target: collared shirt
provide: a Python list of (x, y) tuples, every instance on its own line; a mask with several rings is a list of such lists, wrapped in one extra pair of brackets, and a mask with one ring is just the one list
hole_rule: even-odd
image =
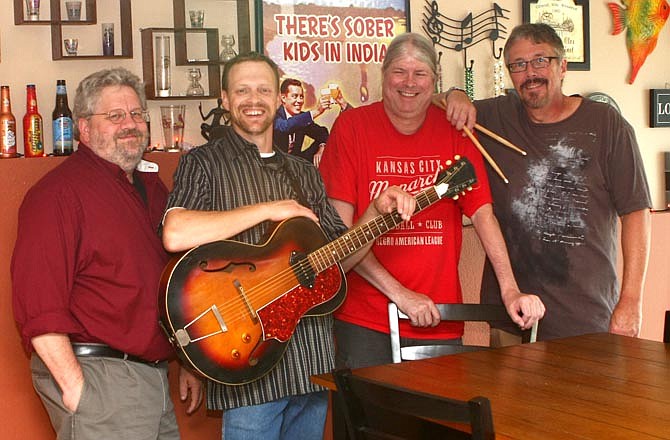
[[(320, 220), (320, 225), (329, 239), (334, 239), (347, 229), (328, 200), (318, 172), (311, 164), (277, 150), (274, 158), (262, 159), (256, 146), (247, 142), (231, 129), (226, 131), (222, 137), (208, 144), (195, 149), (182, 157), (175, 175), (175, 185), (168, 201), (168, 208), (181, 207), (193, 210), (220, 211), (269, 201), (289, 199), (301, 200), (313, 210)], [(316, 317), (303, 317), (297, 327), (285, 353), (277, 365), (270, 373), (256, 381), (244, 385), (228, 386), (212, 382), (208, 383), (208, 407), (212, 409), (226, 409), (269, 402), (286, 396), (303, 394), (323, 389), (309, 381), (310, 375), (330, 372), (334, 366), (334, 349), (332, 335), (332, 315)], [(231, 238), (237, 241), (255, 244), (262, 243), (273, 226), (272, 222), (264, 222)], [(297, 194), (297, 186), (302, 194)]]
[(168, 257), (156, 232), (167, 199), (167, 190), (157, 174), (135, 171), (134, 178), (141, 180), (146, 191), (146, 203), (121, 168), (101, 158), (80, 142), (78, 151), (40, 180), (27, 194), (20, 209), (18, 234), (12, 261), (13, 301), (14, 313), (26, 349), (31, 351), (31, 338), (47, 333), (67, 334), (73, 342), (101, 343), (148, 360), (162, 360), (171, 356), (173, 351), (158, 324), (158, 293), (160, 276)]

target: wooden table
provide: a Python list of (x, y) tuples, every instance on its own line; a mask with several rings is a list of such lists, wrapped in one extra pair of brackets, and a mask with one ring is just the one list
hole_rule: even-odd
[[(497, 439), (564, 440), (577, 439), (616, 440), (670, 439), (670, 344), (603, 333), (476, 352), (459, 354), (424, 360), (385, 365), (354, 370), (355, 374), (411, 389), (463, 400), (481, 395), (490, 399)], [(331, 375), (314, 376), (312, 380), (335, 391)], [(334, 411), (334, 437), (342, 438), (340, 416)]]

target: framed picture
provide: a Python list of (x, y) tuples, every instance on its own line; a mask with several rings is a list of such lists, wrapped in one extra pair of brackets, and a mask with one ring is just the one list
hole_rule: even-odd
[[(318, 98), (329, 90), (340, 93), (349, 104), (355, 107), (381, 99), (381, 65), (389, 43), (395, 36), (409, 31), (409, 0), (390, 0), (383, 2), (372, 2), (368, 0), (349, 0), (345, 2), (335, 2), (331, 0), (255, 0), (256, 33), (257, 51), (264, 53), (277, 63), (282, 79), (294, 78), (302, 82), (304, 91), (304, 110), (315, 108)], [(330, 128), (339, 112), (331, 109), (319, 116), (319, 124)], [(337, 105), (333, 104), (332, 108), (337, 109)]]
[(589, 9), (589, 0), (522, 0), (522, 18), (524, 23), (546, 23), (555, 29), (563, 41), (566, 58), (568, 62), (568, 70), (590, 70)]
[(670, 89), (650, 89), (650, 100), (649, 123), (649, 127), (670, 127)]

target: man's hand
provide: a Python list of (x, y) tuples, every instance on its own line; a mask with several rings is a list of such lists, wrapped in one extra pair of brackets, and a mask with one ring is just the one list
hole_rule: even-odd
[(445, 110), (445, 116), (456, 129), (460, 131), (465, 125), (472, 131), (476, 122), (476, 109), (465, 92), (455, 89), (451, 89), (447, 92), (434, 95), (432, 99), (433, 104)]
[(634, 337), (638, 337), (640, 332), (642, 314), (640, 302), (635, 300), (627, 301), (623, 295), (614, 310), (611, 318), (609, 332), (615, 334)]
[(289, 218), (298, 217), (306, 217), (318, 223), (319, 221), (315, 213), (295, 200), (290, 199), (286, 200), (282, 200), (264, 203), (265, 207), (269, 210), (269, 215), (268, 217), (270, 221), (278, 222)]
[(313, 158), (313, 163), (316, 168), (318, 168), (325, 149), (325, 144), (321, 144), (318, 149)]
[(192, 414), (199, 406), (202, 400), (203, 395), (202, 382), (189, 371), (180, 365), (179, 380), (179, 384), (180, 398), (182, 402), (186, 401), (190, 394), (190, 402), (186, 410), (186, 414)]
[(416, 205), (416, 201), (414, 197), (402, 190), (396, 186), (391, 186), (385, 190), (374, 200), (373, 205), (376, 210), (381, 214), (391, 213), (395, 208), (402, 218), (405, 221), (409, 220), (414, 212)]
[(538, 296), (530, 294), (525, 294), (518, 292), (506, 293), (503, 297), (503, 301), (510, 317), (522, 330), (530, 329), (536, 322), (543, 318), (545, 311), (545, 306)]
[(404, 289), (404, 293), (400, 296), (396, 297), (394, 301), (400, 310), (410, 318), (411, 325), (415, 327), (434, 327), (438, 325), (441, 320), (439, 311), (432, 300), (426, 295), (412, 291), (408, 289)]

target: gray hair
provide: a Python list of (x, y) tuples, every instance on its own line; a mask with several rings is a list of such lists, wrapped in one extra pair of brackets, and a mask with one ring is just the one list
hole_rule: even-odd
[(553, 49), (555, 53), (560, 59), (564, 59), (565, 53), (564, 46), (562, 40), (551, 26), (544, 23), (525, 23), (515, 27), (512, 31), (505, 44), (504, 48), (505, 58), (505, 62), (509, 63), (509, 58), (508, 51), (515, 42), (522, 39), (531, 41), (535, 44), (545, 43), (550, 45)]
[(108, 87), (121, 86), (126, 86), (132, 88), (138, 96), (143, 110), (147, 107), (144, 87), (143, 83), (138, 76), (124, 68), (113, 68), (99, 71), (92, 74), (83, 79), (78, 85), (74, 101), (73, 114), (73, 127), (75, 140), (79, 140), (78, 120), (90, 117), (95, 112), (95, 108), (101, 96), (103, 90)]
[(408, 32), (397, 36), (393, 39), (388, 47), (382, 66), (382, 74), (384, 74), (390, 65), (397, 59), (402, 56), (410, 54), (419, 61), (429, 66), (433, 74), (433, 78), (437, 78), (437, 59), (432, 42), (425, 37), (417, 33)]

